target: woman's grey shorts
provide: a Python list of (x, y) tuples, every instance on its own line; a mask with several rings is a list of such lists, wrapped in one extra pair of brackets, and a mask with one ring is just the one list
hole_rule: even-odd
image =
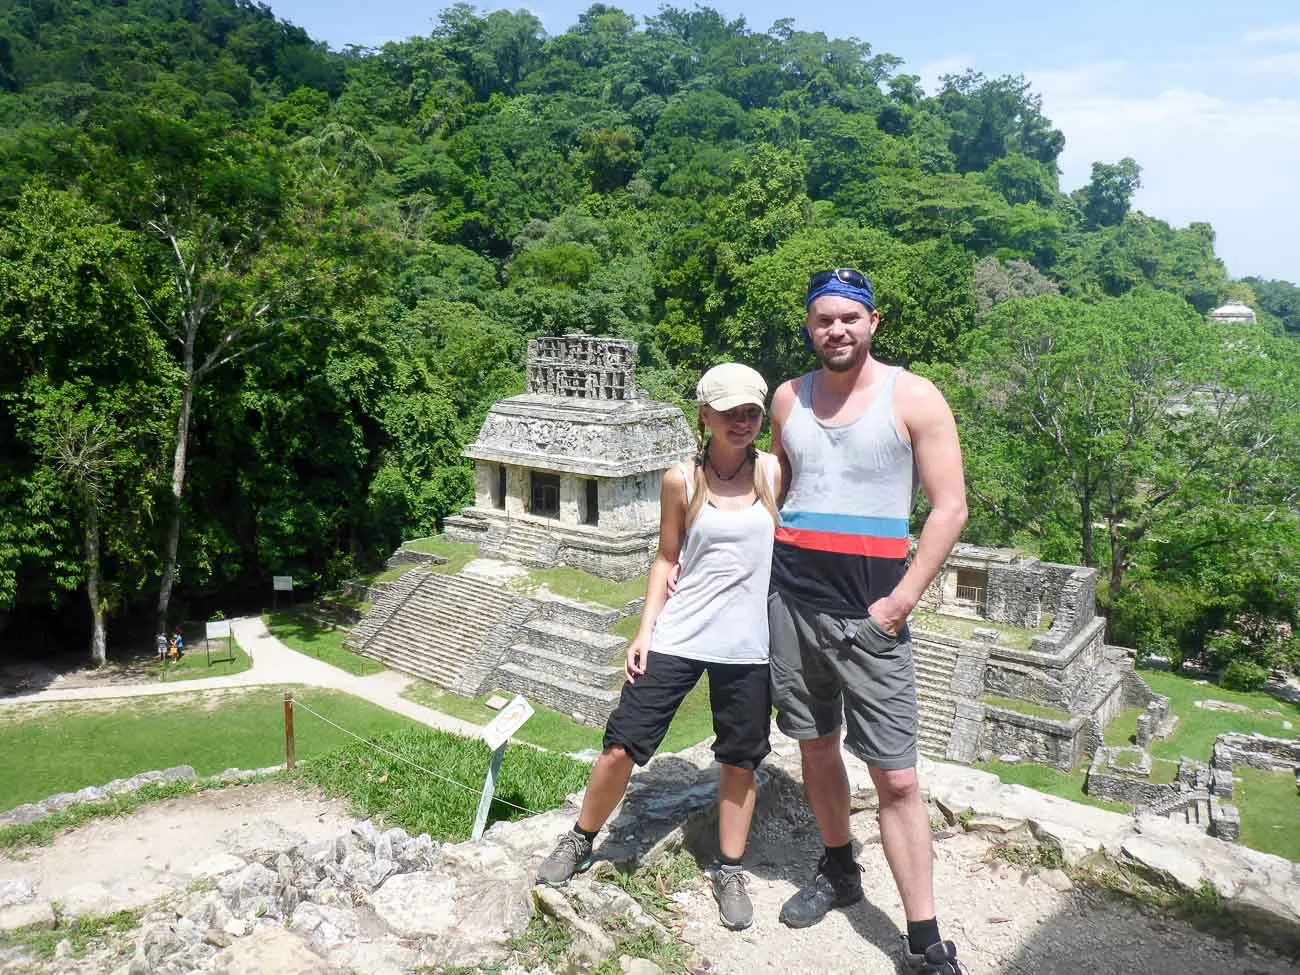
[(775, 591), (768, 598), (772, 692), (780, 731), (793, 738), (804, 741), (828, 735), (846, 723), (844, 746), (857, 758), (884, 771), (910, 768), (916, 765), (918, 717), (914, 667), (910, 637), (905, 625), (899, 635), (889, 635), (870, 617), (850, 618), (810, 609)]

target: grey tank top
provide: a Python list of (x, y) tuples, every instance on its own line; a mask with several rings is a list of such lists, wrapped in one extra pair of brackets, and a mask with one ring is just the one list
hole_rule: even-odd
[[(677, 591), (668, 599), (654, 626), (651, 651), (712, 663), (767, 664), (769, 647), (766, 601), (768, 595), (775, 524), (766, 506), (758, 500), (744, 509), (722, 509), (706, 503), (687, 532), (679, 558), (681, 569)], [(674, 468), (685, 482), (688, 506), (693, 495), (693, 480), (683, 467)], [(775, 464), (769, 455), (760, 455), (770, 484), (774, 488)]]
[(776, 534), (772, 587), (812, 608), (847, 616), (864, 616), (870, 603), (891, 592), (905, 571), (909, 550), (909, 518), (917, 488), (912, 445), (898, 433), (893, 394), (902, 369), (895, 367), (884, 378), (873, 400), (856, 420), (840, 425), (826, 425), (813, 413), (811, 396), (817, 373), (804, 376), (790, 414), (782, 428), (782, 445), (791, 469), (791, 482), (781, 512), (781, 523)]

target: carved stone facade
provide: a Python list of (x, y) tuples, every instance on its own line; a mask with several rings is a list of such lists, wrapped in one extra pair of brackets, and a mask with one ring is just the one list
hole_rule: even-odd
[(635, 386), (636, 345), (623, 340), (573, 335), (539, 338), (529, 343), (526, 393), (495, 404), (465, 455), (475, 460), (475, 503), (458, 517), (447, 519), (447, 536), (479, 544), (484, 553), (536, 566), (566, 565), (612, 579), (628, 579), (646, 570), (652, 558), (658, 529), (658, 500), (664, 470), (694, 453), (695, 442), (684, 415), (674, 407), (648, 400)]

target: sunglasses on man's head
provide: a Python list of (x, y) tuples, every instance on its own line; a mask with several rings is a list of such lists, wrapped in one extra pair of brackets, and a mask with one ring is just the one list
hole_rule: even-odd
[(847, 267), (817, 272), (811, 276), (807, 291), (811, 292), (823, 286), (833, 279), (855, 288), (867, 289), (871, 287), (869, 280), (862, 272)]

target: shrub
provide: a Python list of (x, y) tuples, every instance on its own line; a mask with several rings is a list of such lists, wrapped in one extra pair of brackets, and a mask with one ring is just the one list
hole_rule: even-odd
[(1222, 672), (1219, 685), (1228, 689), (1242, 691), (1256, 691), (1262, 689), (1267, 682), (1269, 675), (1268, 669), (1258, 664), (1248, 661), (1234, 660)]

